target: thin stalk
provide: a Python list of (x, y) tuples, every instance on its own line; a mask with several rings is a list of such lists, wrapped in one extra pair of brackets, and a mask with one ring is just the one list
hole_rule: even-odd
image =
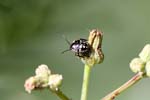
[(120, 87), (115, 90), (109, 94), (107, 95), (103, 98), (100, 100), (113, 100), (121, 93), (127, 89), (132, 86), (144, 77), (144, 72), (140, 72), (135, 75), (128, 81)]
[(57, 95), (61, 100), (72, 100), (70, 99), (59, 89), (54, 91), (52, 89), (51, 91)]
[(91, 66), (85, 65), (84, 68), (83, 82), (82, 85), (81, 98), (80, 100), (87, 100), (87, 96), (88, 90), (89, 79), (91, 68)]

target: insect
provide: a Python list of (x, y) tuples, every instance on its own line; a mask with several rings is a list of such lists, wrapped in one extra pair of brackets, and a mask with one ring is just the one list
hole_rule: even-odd
[(86, 39), (81, 38), (77, 40), (75, 40), (71, 43), (67, 40), (66, 40), (70, 46), (70, 48), (69, 49), (64, 51), (63, 53), (67, 51), (71, 51), (75, 53), (75, 56), (82, 57), (82, 58), (87, 57), (89, 57), (92, 51), (92, 49), (90, 45)]

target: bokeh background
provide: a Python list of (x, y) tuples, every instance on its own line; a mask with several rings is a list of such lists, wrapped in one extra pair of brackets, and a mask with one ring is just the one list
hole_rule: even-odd
[[(87, 38), (90, 30), (95, 28), (104, 31), (103, 46), (103, 50), (105, 55), (105, 59), (103, 63), (94, 67), (91, 73), (88, 100), (99, 100), (108, 93), (121, 85), (134, 75), (129, 68), (129, 63), (133, 57), (136, 57), (146, 43), (150, 43), (150, 0), (0, 0), (0, 100), (58, 100), (58, 98), (48, 90), (36, 91), (29, 95), (25, 91), (23, 86), (25, 79), (34, 74), (34, 69), (41, 64), (47, 64), (53, 72), (63, 74), (64, 79), (63, 83), (62, 90), (74, 100), (79, 100), (82, 82), (83, 66), (79, 59), (76, 58), (72, 52), (67, 52), (64, 54), (60, 53), (69, 47), (62, 35), (67, 37), (69, 41), (81, 38)], [(115, 100), (149, 100), (150, 96), (150, 79), (144, 79), (123, 93)]]

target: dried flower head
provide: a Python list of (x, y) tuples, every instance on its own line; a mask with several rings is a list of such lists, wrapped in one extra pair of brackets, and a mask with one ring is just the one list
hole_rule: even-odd
[(103, 35), (102, 32), (95, 29), (91, 31), (89, 35), (88, 42), (92, 49), (91, 55), (88, 57), (81, 58), (81, 59), (83, 62), (84, 63), (88, 65), (89, 66), (93, 66), (94, 65), (102, 62), (104, 58), (104, 55), (102, 51), (102, 47), (101, 49)]

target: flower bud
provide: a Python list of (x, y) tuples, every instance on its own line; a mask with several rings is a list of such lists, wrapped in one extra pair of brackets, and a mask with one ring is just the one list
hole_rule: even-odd
[(36, 81), (34, 77), (31, 77), (26, 80), (24, 85), (25, 89), (28, 93), (32, 93), (30, 92), (35, 89), (36, 85)]
[(51, 70), (49, 69), (47, 65), (43, 64), (39, 66), (38, 65), (38, 69), (37, 67), (35, 71), (36, 76), (42, 76), (45, 77), (43, 76), (47, 77), (51, 74)]
[(145, 70), (146, 72), (146, 74), (149, 78), (150, 76), (150, 62), (149, 60), (146, 64)]
[(31, 93), (32, 90), (37, 89), (43, 89), (47, 87), (48, 87), (48, 77), (35, 76), (31, 76), (33, 77), (28, 78), (25, 82), (24, 86), (26, 91), (29, 93)]
[(102, 40), (103, 36), (102, 32), (95, 29), (91, 31), (89, 35), (88, 42), (92, 47), (94, 49), (101, 48)]
[(90, 45), (92, 49), (92, 51), (90, 57), (85, 58), (81, 58), (82, 62), (88, 65), (89, 66), (93, 66), (95, 64), (101, 63), (103, 61), (104, 57), (101, 47), (102, 41), (102, 36), (103, 38), (102, 33), (102, 32), (95, 29), (91, 31), (89, 35), (88, 42)]
[(143, 71), (144, 67), (145, 67), (145, 63), (143, 62), (144, 61), (139, 58), (134, 58), (130, 63), (130, 69), (135, 73)]
[(145, 45), (145, 46), (141, 52), (140, 51), (139, 57), (145, 62), (149, 61), (150, 59), (150, 44), (149, 44)]
[(51, 76), (51, 72), (47, 65), (43, 65), (45, 64), (38, 66), (35, 71), (35, 76), (32, 76), (28, 78), (25, 82), (24, 86), (26, 91), (29, 93), (31, 93), (32, 90), (39, 89), (43, 89), (48, 87), (50, 85), (48, 85), (50, 74)]
[(49, 87), (54, 91), (58, 90), (59, 87), (62, 83), (63, 78), (62, 75), (56, 74), (52, 74), (54, 75), (50, 75), (48, 85), (49, 83)]

